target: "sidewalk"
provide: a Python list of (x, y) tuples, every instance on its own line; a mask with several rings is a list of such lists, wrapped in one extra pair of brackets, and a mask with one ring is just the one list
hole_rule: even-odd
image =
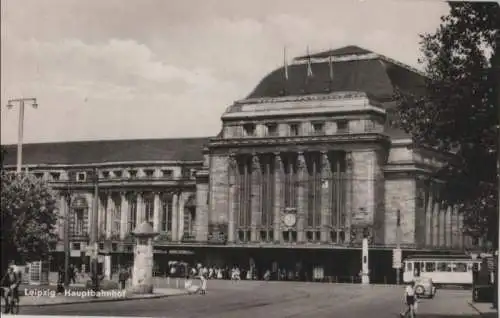
[(491, 303), (477, 303), (470, 301), (469, 300), (469, 305), (474, 309), (483, 317), (498, 317), (498, 311), (497, 309), (493, 309)]
[(147, 299), (160, 298), (172, 296), (184, 295), (188, 294), (185, 290), (169, 288), (155, 288), (153, 294), (129, 294), (125, 291), (118, 290), (102, 291), (100, 297), (94, 297), (87, 292), (80, 289), (73, 290), (69, 289), (66, 295), (55, 295), (52, 291), (40, 289), (39, 295), (29, 294), (20, 298), (20, 307), (31, 306), (42, 306), (59, 305), (88, 303), (121, 301), (143, 299)]

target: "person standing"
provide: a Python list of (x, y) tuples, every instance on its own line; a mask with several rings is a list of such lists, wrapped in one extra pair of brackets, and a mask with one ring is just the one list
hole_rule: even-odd
[(129, 274), (127, 270), (123, 268), (122, 267), (119, 273), (119, 277), (120, 289), (123, 290), (124, 290), (126, 286), (126, 282), (128, 279)]
[(415, 291), (415, 282), (413, 281), (408, 285), (406, 286), (405, 291), (404, 297), (407, 308), (405, 312), (401, 313), (401, 317), (406, 317), (409, 313), (409, 317), (414, 318), (415, 314), (417, 299)]
[(202, 273), (200, 273), (201, 285), (201, 294), (206, 294), (207, 284), (207, 273), (206, 271), (202, 271)]

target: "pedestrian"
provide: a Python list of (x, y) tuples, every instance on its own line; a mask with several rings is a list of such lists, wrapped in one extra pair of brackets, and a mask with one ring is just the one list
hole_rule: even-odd
[(125, 289), (126, 285), (126, 281), (128, 280), (129, 276), (129, 275), (128, 271), (123, 268), (122, 267), (119, 273), (119, 279), (120, 289), (123, 290)]
[(206, 273), (202, 273), (204, 274), (200, 275), (201, 283), (201, 294), (206, 294), (207, 286), (207, 275)]
[(415, 291), (415, 282), (413, 281), (405, 287), (404, 300), (407, 307), (405, 312), (401, 313), (401, 317), (406, 317), (408, 314), (410, 318), (414, 318), (416, 313), (417, 299)]

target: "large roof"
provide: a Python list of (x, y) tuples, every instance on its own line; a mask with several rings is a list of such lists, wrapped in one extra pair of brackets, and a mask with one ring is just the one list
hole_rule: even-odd
[[(113, 162), (161, 161), (203, 161), (203, 156), (202, 151), (209, 138), (201, 138), (163, 139), (112, 140), (90, 141), (63, 142), (23, 144), (23, 164), (63, 164), (80, 165), (96, 163)], [(3, 165), (12, 165), (16, 164), (16, 160), (17, 154), (16, 145), (1, 145), (6, 150)]]
[[(418, 94), (422, 93), (425, 82), (425, 77), (415, 69), (376, 53), (356, 46), (348, 46), (342, 48), (295, 58), (293, 63), (288, 66), (288, 80), (285, 80), (285, 68), (282, 67), (273, 71), (263, 78), (247, 99), (316, 94), (323, 94), (333, 92), (364, 92), (372, 99), (383, 102), (392, 99), (396, 88), (404, 91)], [(307, 76), (308, 61), (311, 61), (312, 76)], [(333, 80), (330, 75), (330, 55), (332, 60)]]

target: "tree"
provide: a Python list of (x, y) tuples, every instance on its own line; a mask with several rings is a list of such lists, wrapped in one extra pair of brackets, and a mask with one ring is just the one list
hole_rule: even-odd
[(1, 193), (2, 243), (2, 269), (6, 267), (7, 262), (12, 261), (22, 262), (42, 259), (48, 255), (50, 244), (58, 238), (54, 232), (57, 218), (56, 214), (54, 213), (56, 201), (53, 192), (44, 181), (40, 180), (29, 174), (19, 174), (1, 170), (1, 180), (2, 184)]
[(397, 92), (399, 123), (412, 137), (416, 146), (432, 147), (440, 151), (451, 152), (456, 155), (456, 161), (437, 171), (437, 177), (445, 181), (441, 199), (447, 204), (457, 205), (464, 216), (465, 232), (474, 237), (486, 239), (496, 244), (498, 232), (498, 182), (496, 170), (496, 158), (498, 150), (498, 114), (499, 110), (497, 90), (500, 84), (495, 81), (492, 63), (498, 61), (500, 48), (495, 43), (495, 35), (500, 26), (500, 5), (494, 2), (482, 3), (451, 2), (449, 15), (442, 17), (440, 27), (432, 34), (421, 35), (421, 49), (423, 56), (420, 62), (425, 64), (427, 77), (425, 87), (425, 93), (420, 95)]

